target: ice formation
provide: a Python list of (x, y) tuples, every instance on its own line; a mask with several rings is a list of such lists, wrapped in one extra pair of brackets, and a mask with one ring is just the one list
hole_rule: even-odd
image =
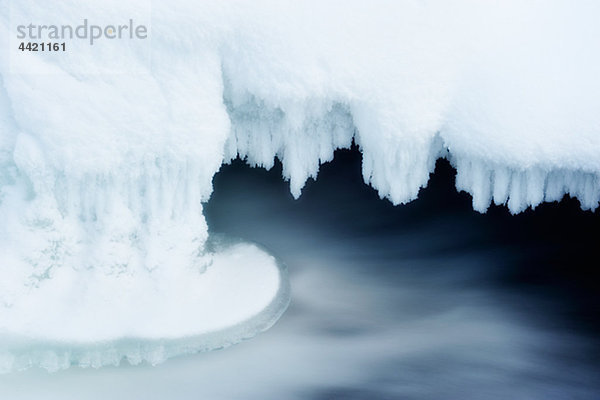
[[(363, 179), (396, 205), (415, 199), (438, 158), (445, 157), (457, 168), (457, 188), (473, 195), (473, 208), (484, 212), (492, 202), (507, 205), (512, 213), (565, 195), (576, 197), (584, 209), (595, 209), (600, 199), (600, 2), (580, 1), (62, 1), (50, 7), (41, 0), (0, 1), (0, 338), (7, 368), (47, 363), (39, 355), (62, 362), (97, 366), (131, 354), (125, 349), (129, 337), (154, 343), (170, 339), (169, 355), (221, 346), (242, 337), (225, 334), (204, 344), (198, 335), (219, 327), (182, 318), (158, 330), (144, 306), (167, 318), (170, 305), (194, 320), (194, 307), (207, 299), (193, 296), (189, 305), (174, 300), (188, 284), (208, 287), (212, 258), (228, 257), (206, 251), (208, 232), (201, 208), (212, 192), (211, 179), (223, 163), (239, 155), (253, 165), (269, 168), (280, 158), (293, 195), (298, 197), (307, 178), (316, 178), (320, 164), (332, 159), (335, 149), (349, 147), (354, 140), (363, 152)], [(99, 40), (92, 46), (87, 41), (67, 40), (67, 52), (23, 52), (18, 49), (16, 25), (29, 24), (78, 24), (85, 18), (94, 23), (117, 23), (131, 19), (148, 24), (148, 40)], [(256, 282), (265, 280), (264, 296), (252, 301), (245, 314), (224, 306), (223, 312), (232, 315), (228, 325), (236, 326), (254, 314), (269, 319), (282, 309), (271, 309), (270, 318), (258, 311), (278, 299), (279, 269), (256, 266)], [(107, 330), (89, 331), (86, 312), (92, 309)], [(226, 285), (207, 289), (216, 300), (232, 295)], [(247, 263), (275, 265), (260, 252), (254, 252)], [(151, 359), (151, 350), (131, 359)]]
[[(0, 373), (37, 366), (53, 371), (73, 365), (99, 367), (105, 365), (118, 365), (123, 358), (134, 365), (144, 361), (154, 365), (181, 353), (204, 351), (228, 346), (269, 328), (286, 308), (290, 296), (285, 274), (273, 257), (254, 245), (238, 243), (233, 245), (220, 246), (204, 255), (211, 260), (204, 270), (170, 263), (151, 273), (141, 273), (128, 266), (123, 266), (121, 271), (110, 273), (100, 268), (107, 265), (98, 263), (86, 271), (70, 268), (59, 268), (48, 277), (52, 283), (38, 282), (20, 297), (14, 298), (13, 303), (0, 313), (3, 317), (0, 347)], [(15, 287), (20, 282), (9, 282)]]

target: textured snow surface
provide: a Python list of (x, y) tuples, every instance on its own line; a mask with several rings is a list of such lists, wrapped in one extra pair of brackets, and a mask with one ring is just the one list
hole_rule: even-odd
[[(216, 252), (206, 252), (207, 264), (201, 269), (174, 264), (151, 273), (133, 270), (124, 266), (122, 271), (112, 273), (96, 268), (84, 271), (71, 268), (58, 268), (49, 278), (53, 283), (38, 282), (34, 287), (24, 287), (11, 299), (10, 307), (0, 307), (0, 373), (37, 366), (53, 371), (74, 365), (99, 367), (105, 365), (118, 365), (123, 358), (135, 365), (143, 361), (155, 364), (175, 355), (221, 348), (238, 342), (270, 327), (286, 308), (289, 300), (289, 290), (285, 273), (273, 257), (254, 245), (240, 243), (219, 248)], [(2, 288), (18, 288), (20, 282), (5, 281)]]
[[(293, 195), (299, 196), (306, 180), (317, 175), (320, 164), (332, 159), (335, 148), (348, 148), (355, 140), (363, 153), (363, 179), (396, 205), (412, 200), (426, 183), (438, 157), (447, 157), (457, 169), (457, 188), (472, 193), (474, 209), (484, 212), (491, 203), (506, 204), (512, 213), (569, 195), (577, 198), (584, 209), (596, 209), (600, 198), (600, 38), (599, 1), (564, 1), (288, 1), (62, 1), (51, 6), (45, 0), (0, 0), (0, 173), (0, 305), (3, 331), (26, 335), (36, 326), (21, 325), (21, 317), (33, 322), (45, 312), (31, 305), (44, 303), (46, 292), (59, 293), (61, 287), (109, 276), (132, 280), (133, 292), (142, 293), (151, 280), (178, 280), (182, 269), (204, 269), (208, 231), (201, 208), (212, 192), (212, 178), (222, 164), (239, 155), (253, 165), (271, 167), (278, 156)], [(25, 53), (17, 51), (16, 24), (80, 24), (85, 17), (92, 23), (126, 23), (130, 17), (150, 25), (147, 41), (100, 41), (94, 45), (68, 40), (66, 53)], [(136, 335), (152, 334), (154, 328), (142, 329), (148, 317), (142, 313), (123, 327), (139, 326)], [(167, 290), (157, 302), (169, 303), (177, 292)], [(185, 322), (179, 332), (174, 325), (171, 337), (188, 335)], [(128, 329), (109, 331), (113, 337), (130, 335)], [(128, 313), (138, 304), (126, 296)], [(110, 289), (94, 281), (90, 288)], [(93, 289), (87, 305), (93, 309)], [(32, 315), (14, 311), (21, 307)]]

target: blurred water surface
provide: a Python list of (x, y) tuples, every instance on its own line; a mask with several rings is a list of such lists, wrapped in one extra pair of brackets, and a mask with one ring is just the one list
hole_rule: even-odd
[(599, 284), (600, 213), (581, 212), (576, 201), (566, 200), (512, 217), (503, 207), (493, 207), (484, 215), (473, 212), (468, 195), (455, 193), (452, 168), (445, 162), (439, 162), (428, 188), (423, 190), (418, 201), (396, 208), (362, 183), (359, 152), (355, 150), (337, 152), (334, 162), (324, 165), (317, 181), (308, 184), (299, 200), (293, 200), (281, 175), (280, 165), (269, 171), (250, 168), (239, 160), (223, 168), (214, 180), (215, 191), (205, 211), (211, 231), (261, 243), (288, 265), (292, 289), (292, 304), (278, 323), (269, 331), (253, 339), (224, 350), (173, 359), (159, 366), (121, 367), (87, 370), (75, 368), (52, 375), (38, 369), (0, 376), (0, 398), (13, 399), (326, 399), (600, 399)]

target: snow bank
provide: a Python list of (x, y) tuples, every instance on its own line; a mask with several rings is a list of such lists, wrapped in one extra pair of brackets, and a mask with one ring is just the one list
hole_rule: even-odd
[[(439, 157), (447, 157), (457, 169), (457, 188), (472, 193), (474, 209), (484, 212), (492, 202), (506, 204), (512, 213), (569, 195), (578, 198), (583, 209), (595, 209), (600, 199), (600, 52), (599, 2), (593, 1), (515, 1), (491, 2), (469, 1), (258, 1), (92, 2), (68, 0), (50, 7), (40, 0), (0, 1), (0, 45), (5, 56), (0, 61), (0, 314), (0, 332), (27, 336), (34, 325), (20, 325), (19, 318), (40, 319), (47, 290), (57, 297), (63, 287), (98, 287), (101, 294), (89, 298), (84, 307), (103, 309), (92, 301), (111, 297), (122, 279), (131, 281), (127, 291), (144, 294), (152, 282), (175, 280), (182, 269), (203, 270), (206, 264), (205, 244), (208, 233), (201, 206), (210, 197), (213, 176), (222, 164), (239, 155), (253, 165), (269, 168), (278, 156), (294, 196), (299, 196), (307, 178), (316, 177), (321, 163), (331, 160), (335, 149), (349, 147), (354, 139), (363, 153), (363, 179), (396, 205), (416, 198)], [(147, 40), (98, 40), (92, 47), (88, 41), (66, 40), (66, 52), (21, 52), (16, 28), (20, 24), (79, 24), (85, 19), (97, 24), (118, 24), (132, 19), (149, 27)], [(124, 325), (107, 313), (108, 326), (143, 326), (149, 317), (141, 314)], [(188, 326), (178, 321), (169, 337), (189, 335)], [(74, 340), (67, 328), (45, 339)], [(168, 289), (155, 301), (168, 303), (178, 293)], [(126, 337), (132, 333), (126, 329), (110, 331), (110, 338)], [(68, 314), (60, 302), (75, 302), (76, 297), (48, 302)], [(128, 314), (141, 305), (127, 297)], [(102, 287), (99, 276), (120, 277)], [(143, 337), (155, 328), (139, 328), (134, 337)], [(101, 340), (86, 330), (78, 339)]]
[[(0, 350), (0, 373), (40, 366), (50, 371), (67, 368), (72, 365), (99, 367), (106, 365), (119, 365), (123, 359), (134, 365), (143, 362), (157, 364), (175, 355), (204, 351), (225, 347), (251, 337), (273, 325), (285, 309), (289, 301), (289, 289), (285, 269), (271, 256), (254, 245), (219, 243), (216, 248), (213, 240), (211, 250), (205, 253), (206, 265), (201, 269), (175, 263), (166, 265), (151, 273), (141, 273), (126, 265), (117, 272), (109, 274), (99, 268), (79, 270), (63, 266), (47, 277), (51, 283), (38, 282), (15, 293), (11, 303), (0, 308), (2, 323)], [(3, 282), (3, 291), (19, 288), (20, 281), (12, 282)], [(7, 267), (24, 267), (15, 263)]]
[(458, 171), (457, 188), (473, 194), (475, 210), (485, 212), (492, 199), (515, 213), (545, 201), (556, 201), (566, 194), (579, 198), (583, 209), (596, 209), (600, 195), (600, 81), (596, 72), (600, 66), (600, 43), (594, 39), (600, 32), (593, 18), (600, 10), (596, 2), (469, 2), (411, 2), (341, 3), (330, 2), (283, 5), (279, 11), (263, 12), (241, 24), (245, 30), (224, 46), (222, 60), (225, 83), (225, 98), (234, 133), (228, 139), (226, 158), (244, 155), (251, 164), (269, 167), (275, 155), (283, 161), (285, 178), (290, 179), (292, 194), (298, 196), (307, 177), (316, 177), (319, 164), (331, 160), (335, 148), (348, 147), (353, 137), (363, 152), (363, 179), (395, 204), (413, 200), (426, 183), (438, 157), (448, 157)]

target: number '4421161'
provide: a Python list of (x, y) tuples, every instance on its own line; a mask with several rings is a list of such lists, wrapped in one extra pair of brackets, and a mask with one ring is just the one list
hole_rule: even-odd
[(42, 51), (52, 51), (56, 52), (61, 51), (66, 51), (66, 43), (40, 42), (42, 43), (32, 42), (21, 42), (19, 46), (19, 50), (24, 51), (35, 51), (33, 52)]

